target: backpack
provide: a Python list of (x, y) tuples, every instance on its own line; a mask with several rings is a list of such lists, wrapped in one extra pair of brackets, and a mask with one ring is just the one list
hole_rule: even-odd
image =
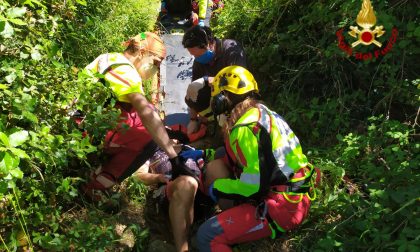
[(192, 4), (191, 0), (166, 0), (166, 10), (167, 8), (169, 14), (173, 16), (178, 16), (184, 18), (189, 17), (191, 13), (192, 9)]

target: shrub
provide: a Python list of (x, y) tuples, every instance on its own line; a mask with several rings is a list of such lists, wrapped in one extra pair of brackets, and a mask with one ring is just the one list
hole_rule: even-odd
[[(258, 82), (263, 99), (284, 116), (296, 133), (313, 163), (322, 168), (324, 179), (317, 201), (313, 202), (310, 218), (287, 244), (299, 251), (322, 251), (387, 250), (414, 251), (418, 243), (418, 191), (415, 187), (418, 176), (419, 151), (418, 128), (419, 79), (416, 69), (419, 53), (420, 30), (417, 26), (418, 3), (406, 1), (371, 1), (377, 18), (377, 25), (384, 25), (384, 42), (390, 37), (392, 28), (398, 29), (398, 38), (391, 51), (383, 57), (369, 61), (361, 61), (346, 55), (338, 46), (336, 31), (342, 28), (348, 32), (350, 25), (356, 25), (356, 17), (363, 1), (253, 0), (226, 0), (224, 9), (213, 22), (216, 36), (236, 39), (245, 46), (251, 69)], [(357, 48), (363, 51), (373, 50), (375, 45)], [(349, 42), (351, 38), (345, 31), (345, 35)]]
[[(97, 152), (105, 132), (113, 126), (109, 122), (116, 118), (118, 111), (103, 105), (110, 96), (110, 92), (101, 83), (93, 83), (86, 79), (77, 79), (78, 67), (83, 67), (100, 53), (109, 50), (116, 51), (121, 50), (120, 43), (130, 36), (153, 27), (159, 2), (124, 0), (126, 1), (89, 1), (81, 0), (59, 1), (28, 0), (22, 1), (10, 1), (0, 0), (0, 184), (0, 250), (16, 250), (19, 245), (32, 250), (62, 251), (67, 250), (99, 250), (112, 249), (116, 236), (112, 225), (113, 217), (104, 218), (104, 214), (92, 208), (83, 209), (84, 202), (79, 199), (78, 185), (94, 164), (88, 160), (88, 156)], [(83, 125), (89, 133), (87, 138), (70, 117), (70, 112), (77, 109), (84, 111), (87, 115)]]
[[(335, 32), (341, 28), (349, 30), (350, 25), (356, 25), (356, 17), (361, 7), (361, 1), (310, 1), (272, 0), (268, 1), (248, 0), (227, 0), (224, 8), (216, 20), (214, 28), (217, 36), (235, 38), (245, 46), (251, 69), (258, 81), (263, 98), (287, 119), (305, 145), (331, 146), (336, 142), (335, 135), (350, 129), (363, 127), (366, 117), (383, 114), (390, 118), (405, 122), (413, 123), (417, 112), (418, 102), (415, 97), (418, 92), (418, 74), (411, 66), (416, 65), (419, 52), (417, 45), (420, 39), (420, 30), (416, 25), (416, 19), (418, 4), (413, 2), (399, 3), (395, 1), (372, 1), (377, 19), (377, 25), (383, 25), (386, 32), (383, 38), (385, 42), (389, 38), (393, 27), (399, 30), (397, 41), (391, 51), (383, 57), (376, 60), (366, 62), (357, 60), (353, 57), (349, 57), (339, 49)], [(376, 47), (372, 45), (366, 50), (372, 50)]]

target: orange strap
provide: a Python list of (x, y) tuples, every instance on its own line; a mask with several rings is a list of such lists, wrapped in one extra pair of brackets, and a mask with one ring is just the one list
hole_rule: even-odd
[(189, 134), (188, 133), (188, 137), (191, 143), (192, 142), (197, 141), (199, 139), (205, 136), (207, 128), (208, 127), (204, 124), (201, 124), (200, 127), (200, 129), (196, 132)]

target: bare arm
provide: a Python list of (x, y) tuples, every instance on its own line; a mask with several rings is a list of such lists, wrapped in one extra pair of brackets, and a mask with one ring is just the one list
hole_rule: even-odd
[(149, 168), (150, 164), (151, 163), (147, 162), (141, 166), (133, 175), (133, 177), (142, 183), (148, 186), (160, 183), (167, 183), (170, 179), (166, 178), (164, 174), (156, 174), (149, 172)]
[(145, 97), (139, 93), (132, 93), (127, 95), (130, 102), (136, 110), (142, 121), (142, 122), (150, 134), (151, 134), (152, 138), (158, 146), (168, 154), (169, 158), (173, 158), (177, 156), (177, 154), (173, 147), (173, 143), (168, 136), (167, 132), (159, 116), (153, 109), (149, 107), (149, 103)]
[(161, 174), (145, 173), (137, 173), (136, 176), (140, 181), (146, 185), (151, 185), (161, 183), (166, 183), (170, 180), (164, 176), (166, 175)]

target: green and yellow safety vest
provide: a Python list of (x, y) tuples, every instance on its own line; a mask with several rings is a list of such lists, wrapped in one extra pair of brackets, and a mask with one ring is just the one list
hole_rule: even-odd
[(213, 191), (217, 196), (225, 198), (238, 199), (251, 198), (260, 199), (267, 194), (272, 186), (279, 185), (285, 185), (292, 182), (302, 181), (301, 185), (307, 177), (309, 178), (312, 174), (310, 168), (303, 178), (299, 178), (294, 181), (294, 176), (300, 169), (308, 166), (307, 158), (303, 153), (299, 140), (282, 117), (262, 104), (258, 104), (258, 107), (249, 109), (235, 124), (225, 144), (230, 161), (235, 165), (235, 179), (229, 178), (218, 179), (214, 182)]
[(199, 12), (198, 15), (199, 19), (205, 19), (206, 17), (207, 6), (208, 0), (199, 0), (198, 3), (199, 8)]
[(142, 84), (142, 80), (136, 69), (132, 64), (123, 54), (119, 53), (107, 53), (99, 56), (85, 68), (85, 73), (89, 76), (104, 80), (106, 84), (110, 87), (116, 97), (120, 101), (130, 103), (126, 95), (132, 93), (139, 93), (144, 95)]

